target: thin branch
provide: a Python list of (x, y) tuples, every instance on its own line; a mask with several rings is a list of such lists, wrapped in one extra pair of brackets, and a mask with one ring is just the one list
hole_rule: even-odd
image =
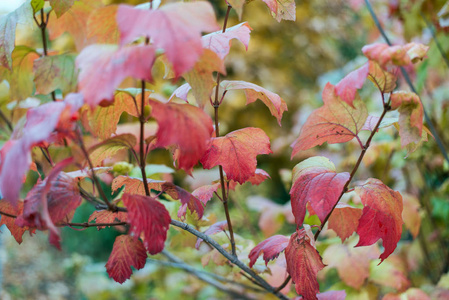
[[(436, 129), (431, 121), (426, 109), (423, 104), (424, 117), (427, 124), (444, 158), (449, 164), (449, 156), (441, 139), (436, 130)], [(369, 1), (370, 0), (365, 0), (366, 5), (376, 26), (388, 45), (392, 45), (386, 34), (375, 13)], [(413, 93), (418, 94), (409, 76), (404, 67), (401, 66), (400, 69), (403, 76)], [(421, 97), (420, 99), (422, 104)]]
[(12, 218), (17, 218), (17, 216), (12, 214), (7, 213), (2, 211), (0, 211), (0, 215), (2, 215)]
[(145, 191), (146, 196), (150, 196), (150, 190), (148, 185), (145, 167), (146, 165), (146, 152), (144, 148), (144, 134), (145, 118), (144, 114), (145, 96), (145, 82), (143, 79), (141, 82), (141, 110), (139, 119), (140, 123), (140, 137), (139, 144), (140, 158), (139, 163), (143, 180), (143, 183)]
[(94, 227), (113, 226), (121, 226), (129, 224), (126, 222), (121, 222), (103, 223), (90, 223), (86, 222), (80, 223), (73, 223), (67, 222), (69, 223), (63, 223), (57, 226), (61, 227), (65, 226), (74, 227), (82, 227), (86, 228), (90, 227)]

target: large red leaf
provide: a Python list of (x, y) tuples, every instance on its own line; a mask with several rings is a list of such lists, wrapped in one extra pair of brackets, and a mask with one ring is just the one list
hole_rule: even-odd
[(166, 147), (171, 145), (175, 145), (179, 147), (180, 151), (178, 158), (178, 167), (187, 171), (197, 164), (198, 160), (202, 157), (206, 150), (213, 131), (212, 119), (203, 111), (197, 107), (187, 104), (163, 103), (150, 99), (150, 104), (152, 109), (151, 114), (157, 121), (159, 125), (157, 133), (157, 147)]
[(303, 228), (299, 233), (295, 232), (291, 237), (288, 245), (285, 250), (287, 265), (287, 271), (291, 277), (293, 282), (295, 285), (296, 292), (308, 300), (317, 300), (316, 294), (319, 293), (319, 285), (317, 279), (317, 273), (325, 267), (319, 254), (315, 248), (311, 244), (311, 240)]
[(351, 206), (343, 203), (339, 203), (334, 210), (331, 215), (329, 219), (328, 227), (336, 232), (339, 237), (341, 238), (342, 242), (353, 234), (356, 230), (358, 226), (360, 218), (362, 214), (362, 210), (358, 208), (351, 207)]
[(206, 170), (218, 165), (222, 165), (228, 179), (233, 180), (242, 184), (255, 174), (257, 162), (256, 156), (259, 154), (268, 154), (272, 153), (268, 136), (266, 135), (264, 131), (258, 128), (245, 128), (231, 132), (224, 136), (217, 138), (213, 138), (211, 143), (207, 151), (201, 159), (201, 163)]
[(252, 267), (255, 263), (260, 255), (263, 253), (263, 258), (267, 266), (269, 261), (274, 259), (278, 257), (281, 252), (283, 252), (289, 243), (289, 237), (281, 235), (275, 235), (263, 241), (256, 246), (251, 251), (248, 256), (250, 260), (249, 267)]
[(117, 21), (121, 35), (121, 41), (122, 45), (130, 42), (139, 37), (150, 37), (155, 46), (164, 49), (169, 62), (172, 63), (176, 77), (192, 68), (200, 56), (203, 50), (201, 40), (201, 32), (218, 30), (219, 26), (216, 22), (214, 12), (212, 6), (206, 2), (201, 1), (193, 3), (173, 3), (165, 5), (156, 10), (144, 10), (125, 5), (120, 5), (117, 14)]
[(252, 29), (247, 22), (244, 22), (229, 28), (225, 32), (219, 31), (211, 33), (202, 37), (202, 43), (203, 47), (209, 49), (213, 51), (223, 60), (228, 54), (230, 50), (231, 40), (236, 39), (240, 41), (244, 45), (247, 51), (250, 38), (250, 33)]
[(403, 207), (402, 197), (399, 192), (394, 191), (377, 179), (370, 178), (362, 185), (355, 187), (355, 192), (359, 195), (364, 206), (357, 230), (357, 233), (361, 238), (356, 246), (366, 246), (374, 244), (378, 240), (382, 238), (385, 250), (380, 257), (382, 261), (388, 257), (395, 249), (401, 237), (403, 220), (401, 215)]
[(105, 266), (110, 278), (113, 278), (117, 282), (122, 283), (131, 277), (132, 271), (131, 267), (133, 267), (137, 270), (142, 269), (145, 265), (147, 257), (146, 251), (141, 241), (128, 235), (120, 235), (115, 240), (111, 254)]
[(353, 107), (342, 100), (336, 95), (335, 88), (332, 84), (328, 83), (324, 89), (322, 94), (324, 106), (314, 111), (309, 117), (303, 127), (297, 140), (291, 145), (293, 148), (292, 157), (299, 152), (327, 142), (330, 144), (347, 142), (353, 139), (359, 133), (363, 126), (368, 115), (365, 105), (356, 92), (356, 97), (353, 102)]
[(243, 81), (222, 81), (220, 85), (223, 90), (244, 90), (247, 101), (246, 104), (252, 103), (259, 99), (269, 108), (270, 112), (277, 120), (280, 126), (283, 113), (288, 110), (285, 101), (278, 95), (259, 86), (252, 83), (247, 82)]
[[(22, 237), (25, 231), (30, 230), (30, 234), (34, 233), (35, 229), (30, 229), (26, 226), (22, 227), (15, 224), (16, 219), (2, 214), (0, 222), (0, 227), (4, 224), (8, 228), (12, 235), (19, 244), (21, 244), (23, 240)], [(17, 208), (12, 207), (9, 203), (2, 199), (0, 202), (0, 212), (16, 216), (23, 214), (23, 202), (19, 201)]]
[(286, 20), (296, 21), (296, 10), (295, 1), (293, 0), (261, 0), (266, 3), (271, 12), (271, 14), (279, 23), (282, 19)]
[(344, 101), (353, 107), (353, 102), (356, 96), (357, 89), (360, 89), (363, 85), (368, 75), (369, 69), (369, 64), (367, 63), (361, 67), (351, 72), (340, 81), (335, 87), (336, 94)]
[(302, 225), (306, 212), (306, 208), (307, 202), (309, 202), (322, 223), (337, 201), (344, 187), (350, 176), (348, 172), (340, 173), (336, 173), (335, 166), (330, 160), (325, 157), (318, 156), (307, 159), (296, 165), (293, 170), (293, 184), (290, 193), (292, 210), (298, 227)]
[[(227, 221), (222, 221), (213, 224), (205, 231), (204, 232), (205, 235), (214, 235), (221, 232), (226, 230), (228, 227)], [(200, 244), (204, 241), (202, 240), (204, 239), (198, 238), (196, 243), (195, 246), (196, 249), (199, 249)]]
[(80, 68), (79, 78), (79, 89), (90, 106), (94, 108), (100, 104), (110, 104), (114, 98), (114, 91), (125, 78), (130, 76), (140, 79), (150, 81), (152, 80), (151, 71), (155, 58), (155, 51), (153, 47), (144, 45), (119, 48), (114, 45), (91, 45), (83, 50), (77, 57), (76, 62), (77, 67)]
[(140, 237), (142, 234), (144, 245), (148, 252), (153, 255), (162, 251), (164, 247), (164, 243), (166, 239), (171, 219), (169, 214), (163, 204), (151, 197), (137, 195), (133, 195), (125, 193), (122, 198), (124, 204), (128, 210), (128, 222), (131, 226), (130, 230), (130, 234), (136, 238)]

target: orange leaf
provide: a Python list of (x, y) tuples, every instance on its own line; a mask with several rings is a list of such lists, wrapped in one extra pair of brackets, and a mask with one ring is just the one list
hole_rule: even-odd
[(358, 226), (360, 218), (362, 214), (362, 210), (358, 208), (351, 207), (350, 205), (339, 203), (334, 210), (329, 219), (328, 227), (336, 232), (339, 237), (341, 238), (342, 242), (353, 234), (356, 230)]

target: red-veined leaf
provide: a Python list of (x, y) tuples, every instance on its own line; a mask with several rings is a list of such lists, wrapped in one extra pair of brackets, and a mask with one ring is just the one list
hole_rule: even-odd
[(120, 40), (120, 35), (118, 30), (118, 26), (116, 20), (118, 5), (108, 5), (110, 6), (102, 7), (98, 8), (91, 13), (87, 21), (87, 36), (90, 38), (95, 38), (96, 43), (113, 44), (118, 44)]
[(389, 256), (395, 249), (401, 237), (402, 229), (402, 212), (403, 206), (401, 193), (391, 190), (388, 186), (383, 184), (380, 180), (371, 178), (362, 185), (355, 187), (355, 191), (359, 196), (364, 206), (357, 230), (357, 234), (361, 237), (356, 247), (372, 245), (378, 240), (382, 238), (382, 242), (385, 249), (380, 257), (381, 262)]
[(296, 21), (296, 10), (295, 1), (293, 0), (261, 0), (267, 5), (271, 12), (272, 17), (276, 19), (279, 23), (282, 19), (286, 20)]
[(284, 251), (289, 243), (289, 237), (281, 235), (275, 235), (263, 241), (256, 246), (251, 251), (248, 256), (250, 260), (249, 266), (251, 269), (259, 257), (263, 252), (263, 258), (267, 266), (269, 261), (274, 259), (278, 257), (280, 253)]
[(212, 6), (206, 2), (200, 1), (193, 3), (171, 3), (163, 6), (159, 9), (155, 10), (144, 10), (138, 9), (125, 5), (120, 5), (117, 14), (117, 21), (121, 36), (121, 41), (122, 45), (130, 42), (139, 37), (150, 37), (155, 46), (164, 49), (169, 62), (174, 66), (175, 78), (192, 68), (195, 63), (199, 58), (203, 50), (201, 42), (201, 32), (210, 32), (220, 28), (216, 22), (214, 12)]
[[(117, 212), (113, 212), (105, 210), (100, 210), (102, 211), (94, 211), (90, 216), (88, 220), (88, 222), (90, 222), (94, 221), (94, 223), (105, 223), (122, 222), (127, 221), (127, 213), (118, 211)], [(107, 227), (105, 226), (97, 226), (98, 230)]]
[(322, 223), (338, 200), (343, 188), (351, 175), (347, 172), (341, 173), (336, 173), (335, 166), (330, 160), (325, 157), (318, 156), (310, 158), (296, 165), (293, 170), (293, 184), (290, 193), (292, 210), (298, 227), (302, 225), (305, 218), (307, 201), (309, 202)]
[(302, 228), (299, 233), (295, 232), (290, 238), (288, 245), (285, 250), (285, 254), (287, 263), (287, 271), (291, 277), (293, 282), (295, 285), (296, 292), (308, 300), (317, 300), (316, 294), (319, 293), (319, 285), (317, 279), (317, 273), (325, 267), (319, 254), (313, 245), (312, 247), (310, 238)]
[(162, 251), (164, 247), (164, 243), (166, 239), (171, 219), (169, 214), (163, 204), (151, 197), (138, 195), (133, 195), (125, 193), (122, 198), (124, 204), (128, 210), (128, 222), (130, 225), (130, 235), (137, 239), (142, 233), (144, 245), (148, 252), (153, 255)]
[(360, 218), (362, 214), (362, 210), (358, 208), (351, 207), (351, 206), (343, 203), (339, 203), (334, 210), (331, 215), (329, 219), (328, 227), (336, 232), (339, 237), (341, 238), (342, 242), (353, 234), (356, 230), (358, 226)]
[(353, 102), (356, 96), (357, 89), (360, 89), (363, 85), (368, 75), (369, 68), (369, 64), (367, 63), (361, 67), (351, 72), (340, 81), (335, 87), (336, 94), (345, 102), (353, 107)]
[(202, 186), (196, 189), (192, 192), (192, 195), (199, 199), (205, 206), (209, 200), (213, 197), (215, 191), (216, 192), (221, 185), (220, 183), (214, 183), (216, 184)]
[(157, 121), (159, 125), (157, 133), (157, 147), (166, 147), (171, 145), (175, 145), (179, 147), (180, 151), (178, 158), (178, 167), (187, 171), (197, 164), (198, 160), (202, 158), (207, 149), (207, 145), (211, 137), (213, 130), (212, 120), (206, 113), (197, 107), (187, 104), (163, 103), (150, 99), (149, 101), (152, 109), (151, 114)]
[(120, 235), (115, 240), (112, 251), (105, 266), (110, 278), (112, 278), (121, 284), (131, 277), (132, 271), (131, 266), (137, 270), (141, 269), (145, 266), (147, 255), (144, 247), (141, 241), (128, 235)]
[(248, 82), (242, 81), (222, 81), (220, 85), (223, 90), (244, 90), (247, 101), (246, 104), (252, 103), (259, 99), (269, 108), (270, 112), (277, 120), (279, 125), (281, 126), (281, 121), (283, 113), (288, 110), (285, 102), (280, 96), (257, 85)]
[[(226, 230), (228, 227), (227, 221), (222, 221), (213, 224), (207, 229), (203, 233), (206, 235), (214, 235), (221, 232)], [(196, 242), (195, 247), (197, 249), (199, 249), (200, 244), (204, 241), (202, 240), (204, 239), (198, 238)]]
[(357, 93), (352, 107), (348, 104), (340, 99), (335, 93), (335, 87), (328, 83), (324, 89), (322, 94), (324, 106), (316, 110), (311, 114), (302, 128), (298, 139), (291, 145), (293, 149), (292, 157), (301, 151), (306, 150), (315, 146), (320, 145), (326, 142), (330, 144), (347, 142), (353, 139), (360, 131), (365, 123), (368, 113), (365, 105), (359, 97)]
[(201, 159), (201, 163), (206, 170), (218, 165), (222, 165), (228, 179), (233, 180), (242, 184), (255, 174), (257, 162), (256, 156), (260, 154), (268, 154), (272, 153), (268, 136), (266, 135), (264, 131), (258, 128), (249, 127), (234, 131), (229, 133), (223, 137), (213, 138), (205, 154)]
[(130, 76), (143, 80), (152, 81), (151, 71), (155, 58), (155, 51), (153, 47), (144, 45), (140, 46), (132, 46), (120, 48), (114, 45), (91, 45), (83, 50), (78, 56), (76, 60), (76, 65), (80, 68), (79, 79), (79, 89), (92, 109), (99, 105), (110, 104), (114, 99), (114, 91), (125, 78)]

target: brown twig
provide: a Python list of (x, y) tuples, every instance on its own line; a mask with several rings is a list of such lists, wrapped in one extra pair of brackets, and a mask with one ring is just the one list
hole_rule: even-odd
[(140, 137), (139, 144), (140, 158), (139, 163), (143, 180), (143, 184), (144, 186), (146, 196), (150, 196), (150, 191), (146, 178), (147, 178), (146, 173), (145, 167), (146, 165), (146, 152), (144, 148), (144, 130), (145, 122), (146, 122), (144, 113), (145, 97), (145, 82), (143, 79), (141, 82), (141, 110), (139, 118), (140, 126)]

